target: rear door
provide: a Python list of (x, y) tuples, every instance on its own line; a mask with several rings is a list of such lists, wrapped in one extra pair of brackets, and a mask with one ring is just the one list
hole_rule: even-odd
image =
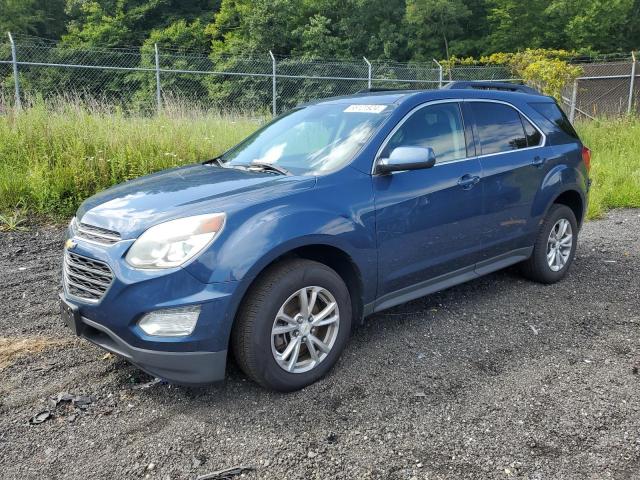
[(485, 260), (507, 254), (514, 253), (533, 244), (532, 236), (538, 229), (532, 214), (533, 202), (543, 180), (545, 171), (545, 162), (551, 153), (545, 145), (545, 136), (526, 116), (513, 106), (504, 102), (480, 100), (466, 100), (464, 106), (465, 116), (473, 119), (473, 127), (483, 174), (482, 187), (484, 198), (482, 221), (483, 256)]

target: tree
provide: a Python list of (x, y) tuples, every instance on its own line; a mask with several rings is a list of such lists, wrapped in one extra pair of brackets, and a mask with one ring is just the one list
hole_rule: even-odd
[(210, 22), (219, 5), (219, 0), (67, 0), (67, 11), (72, 20), (68, 25), (68, 32), (63, 38), (65, 44), (74, 46), (105, 47), (137, 46), (142, 44), (153, 30), (165, 28), (178, 21), (191, 22), (199, 18), (206, 23)]
[(215, 56), (223, 54), (245, 54), (253, 52), (259, 52), (263, 54), (270, 50), (278, 54), (288, 54), (294, 46), (291, 32), (300, 25), (301, 15), (299, 2), (288, 0), (222, 0), (219, 12), (215, 16), (214, 21), (207, 27), (207, 32), (212, 38), (212, 54)]
[(406, 54), (406, 33), (404, 29), (405, 0), (222, 0), (220, 10), (207, 30), (213, 39), (213, 55), (253, 52), (263, 54), (269, 50), (281, 55), (301, 55), (309, 57), (357, 58), (365, 55), (372, 58), (399, 58)]
[(471, 11), (462, 0), (407, 0), (406, 17), (411, 28), (410, 32), (409, 48), (413, 50), (414, 58), (430, 61), (433, 57), (441, 57), (443, 53), (447, 59), (451, 56), (450, 43), (452, 39), (461, 37), (464, 33), (463, 24), (471, 15)]
[(566, 42), (564, 31), (571, 10), (561, 5), (557, 1), (547, 0), (489, 0), (488, 20), (490, 28), (490, 32), (487, 41), (486, 53), (515, 51), (527, 48), (562, 48)]
[(570, 46), (574, 48), (600, 52), (628, 51), (634, 49), (640, 48), (640, 0), (591, 0), (585, 1), (565, 0), (556, 2), (559, 6), (565, 6), (570, 8), (575, 12), (573, 17), (567, 22), (566, 31)]
[(64, 33), (66, 25), (67, 17), (65, 11), (65, 0), (49, 0), (45, 1), (37, 0), (0, 0), (0, 31), (4, 36), (7, 31), (18, 34), (26, 34), (53, 39), (57, 39)]

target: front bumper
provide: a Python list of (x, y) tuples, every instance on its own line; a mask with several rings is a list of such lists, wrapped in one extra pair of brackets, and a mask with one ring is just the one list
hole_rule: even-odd
[[(71, 294), (66, 287), (61, 295), (63, 302), (75, 312), (75, 333), (102, 348), (126, 359), (146, 372), (175, 384), (196, 385), (218, 382), (224, 378), (228, 343), (237, 301), (237, 282), (203, 283), (181, 267), (159, 271), (132, 270), (123, 259), (132, 240), (125, 240), (106, 247), (77, 239), (72, 253), (106, 263), (113, 272), (113, 280), (101, 299), (94, 301), (88, 301)], [(200, 313), (194, 332), (185, 337), (163, 337), (147, 335), (137, 324), (145, 314), (155, 310), (181, 307), (199, 305)]]
[[(77, 335), (112, 353), (124, 358), (136, 366), (150, 374), (175, 384), (191, 386), (209, 384), (224, 380), (227, 354), (227, 350), (211, 352), (205, 351), (165, 351), (144, 349), (130, 345), (107, 327), (78, 314), (73, 326), (69, 325)], [(64, 295), (60, 296), (64, 302)]]

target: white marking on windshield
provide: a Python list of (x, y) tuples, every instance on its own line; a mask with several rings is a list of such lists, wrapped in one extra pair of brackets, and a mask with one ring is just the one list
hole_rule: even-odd
[(345, 113), (374, 113), (379, 114), (387, 108), (387, 105), (382, 105), (360, 104), (351, 105), (344, 110)]

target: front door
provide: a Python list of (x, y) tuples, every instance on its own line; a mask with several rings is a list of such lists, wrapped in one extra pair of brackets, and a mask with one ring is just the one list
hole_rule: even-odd
[(413, 291), (418, 291), (431, 282), (466, 272), (470, 273), (481, 256), (481, 242), (478, 236), (479, 220), (483, 207), (480, 163), (471, 150), (474, 145), (468, 143), (470, 132), (465, 132), (459, 102), (446, 102), (426, 105), (415, 110), (400, 123), (383, 148), (378, 158), (387, 158), (394, 148), (402, 146), (432, 147), (436, 155), (436, 165), (428, 169), (396, 172), (390, 174), (373, 176), (376, 211), (379, 274), (378, 298), (404, 297), (403, 300), (411, 299)]

